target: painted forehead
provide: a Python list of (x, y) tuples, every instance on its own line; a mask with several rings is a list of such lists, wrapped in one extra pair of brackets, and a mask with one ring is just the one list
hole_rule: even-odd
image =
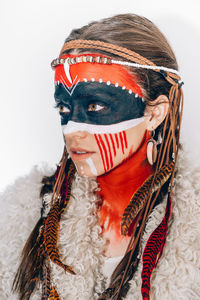
[(113, 85), (117, 87), (119, 86), (124, 90), (129, 90), (129, 93), (134, 93), (142, 97), (142, 93), (141, 89), (136, 82), (136, 78), (134, 78), (134, 75), (130, 75), (127, 69), (122, 66), (113, 64), (105, 64), (94, 62), (79, 62), (79, 59), (83, 57), (95, 58), (96, 55), (89, 54), (86, 56), (63, 55), (62, 59), (66, 59), (64, 64), (57, 65), (55, 73), (55, 82), (64, 84), (67, 88), (69, 90), (69, 94), (73, 92), (74, 89), (79, 82), (98, 82), (102, 83), (103, 82), (109, 85)]
[[(56, 87), (55, 94), (55, 98), (57, 103), (70, 107), (70, 114), (64, 114), (61, 120), (63, 126), (65, 124), (70, 120), (75, 122), (92, 124), (107, 125), (121, 122), (142, 117), (144, 113), (145, 105), (140, 87), (136, 83), (126, 69), (118, 65), (104, 65), (97, 63), (84, 62), (70, 65), (66, 61), (64, 65), (59, 65), (56, 67), (55, 78)], [(95, 112), (88, 111), (88, 107), (92, 104), (99, 105), (105, 109)]]

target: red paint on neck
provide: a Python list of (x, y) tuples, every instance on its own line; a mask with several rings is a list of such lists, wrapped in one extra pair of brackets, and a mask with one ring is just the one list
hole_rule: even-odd
[[(110, 230), (114, 230), (117, 236), (119, 237), (121, 236), (120, 229), (121, 224), (121, 220), (124, 210), (128, 205), (133, 194), (138, 189), (148, 176), (150, 176), (153, 172), (152, 167), (148, 162), (146, 158), (147, 142), (151, 136), (147, 133), (141, 145), (137, 151), (127, 160), (119, 166), (107, 173), (103, 175), (98, 177), (97, 180), (100, 186), (101, 190), (99, 193), (103, 201), (102, 205), (100, 209), (100, 225), (104, 228), (104, 232)], [(109, 222), (105, 229), (104, 227), (105, 223)]]

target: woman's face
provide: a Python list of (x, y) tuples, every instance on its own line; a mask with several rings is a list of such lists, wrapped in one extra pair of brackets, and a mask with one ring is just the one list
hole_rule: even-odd
[(109, 171), (119, 165), (136, 151), (140, 144), (144, 136), (146, 128), (146, 124), (144, 114), (145, 105), (141, 97), (136, 94), (132, 93), (128, 90), (105, 83), (93, 82), (79, 82), (71, 95), (67, 90), (64, 84), (60, 83), (56, 85), (55, 96), (55, 100), (61, 116), (61, 123), (66, 147), (68, 152), (75, 164), (79, 174), (83, 176), (94, 177), (99, 176)]
[[(141, 89), (137, 84), (134, 76), (130, 74), (126, 68), (114, 64), (110, 64), (95, 63), (90, 61), (92, 54), (88, 54), (87, 61), (80, 62), (82, 58), (75, 55), (66, 55), (62, 57), (66, 59), (65, 64), (60, 64), (56, 67), (55, 78), (55, 96), (56, 106), (59, 110), (64, 138), (67, 150), (75, 164), (78, 172), (81, 176), (96, 177), (108, 172), (120, 164), (135, 152), (139, 146), (144, 136), (146, 128), (146, 123), (144, 113), (146, 106), (142, 97), (142, 93)], [(74, 63), (77, 58), (79, 60)]]

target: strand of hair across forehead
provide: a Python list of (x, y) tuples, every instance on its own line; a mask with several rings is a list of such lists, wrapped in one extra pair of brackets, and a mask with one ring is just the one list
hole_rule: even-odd
[[(87, 40), (71, 40), (73, 41), (66, 42), (61, 50), (60, 54), (60, 58), (64, 52), (68, 50), (77, 49), (86, 49), (90, 48), (92, 49), (105, 51), (115, 55), (119, 56), (124, 59), (128, 60), (132, 62), (136, 62), (138, 64), (143, 65), (152, 66), (154, 71), (159, 72), (160, 72), (160, 69), (155, 69), (156, 65), (154, 63), (135, 52), (126, 48), (118, 46), (113, 44), (107, 43), (101, 41)], [(180, 80), (180, 76), (176, 74), (166, 71), (166, 80), (172, 84), (172, 85), (176, 84), (177, 83), (175, 82)]]

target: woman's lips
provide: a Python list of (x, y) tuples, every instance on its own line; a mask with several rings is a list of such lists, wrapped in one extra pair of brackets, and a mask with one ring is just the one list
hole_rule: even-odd
[(71, 157), (73, 161), (77, 161), (89, 158), (91, 155), (95, 153), (96, 152), (91, 151), (81, 148), (70, 148)]

